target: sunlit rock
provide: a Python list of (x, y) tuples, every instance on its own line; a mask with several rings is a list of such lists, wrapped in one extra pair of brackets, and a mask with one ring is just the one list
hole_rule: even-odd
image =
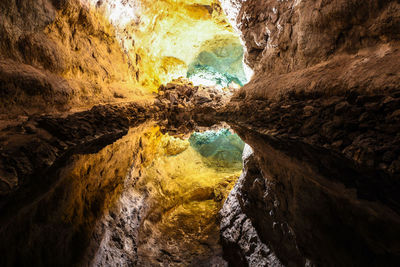
[[(15, 113), (24, 113), (19, 108), (23, 105), (26, 113), (34, 113), (43, 110), (67, 110), (74, 106), (87, 107), (100, 102), (117, 102), (148, 98), (151, 92), (157, 90), (160, 85), (182, 76), (203, 76), (204, 81), (210, 79), (216, 84), (226, 86), (231, 82), (242, 85), (246, 82), (242, 62), (243, 54), (238, 35), (230, 25), (218, 2), (210, 0), (194, 1), (158, 1), (138, 0), (134, 1), (106, 0), (99, 1), (87, 0), (70, 0), (51, 3), (47, 0), (43, 0), (46, 4), (37, 3), (30, 8), (36, 10), (37, 16), (31, 16), (28, 6), (12, 1), (9, 5), (0, 5), (4, 17), (0, 22), (0, 49), (1, 55), (0, 78), (7, 86), (7, 91), (2, 90), (2, 95), (13, 98), (13, 101), (2, 101), (0, 107), (4, 110), (13, 108)], [(32, 82), (31, 84), (22, 83), (18, 80), (27, 80), (27, 72)], [(45, 104), (50, 101), (55, 101), (51, 108)], [(35, 97), (36, 101), (29, 101), (31, 96)], [(26, 17), (26, 21), (21, 20), (22, 15)]]
[(0, 111), (10, 115), (29, 114), (43, 112), (65, 111), (73, 107), (87, 108), (98, 102), (118, 102), (128, 99), (132, 100), (143, 99), (146, 91), (139, 87), (137, 82), (139, 73), (137, 66), (135, 54), (126, 54), (117, 38), (118, 30), (102, 12), (90, 6), (82, 5), (78, 0), (60, 1), (35, 1), (30, 4), (25, 1), (11, 1), (0, 5), (1, 14), (0, 27), (0, 72), (1, 92)]
[[(226, 46), (235, 46), (240, 49), (238, 36), (230, 25), (218, 2), (212, 0), (190, 1), (186, 0), (172, 1), (156, 1), (140, 0), (137, 13), (141, 14), (124, 26), (120, 37), (128, 53), (137, 53), (140, 57), (138, 62), (141, 70), (140, 81), (143, 86), (156, 90), (159, 85), (185, 75), (190, 65), (196, 62), (196, 58), (204, 51), (214, 54), (216, 48), (222, 49)], [(229, 70), (224, 70), (222, 66), (213, 62), (207, 66), (214, 68), (219, 74), (238, 76), (241, 82), (242, 73), (240, 59), (237, 64)], [(236, 61), (241, 51), (232, 54), (227, 54), (223, 56), (225, 60), (231, 60)], [(221, 36), (230, 41), (220, 44)], [(135, 43), (131, 50), (125, 43), (131, 43)]]
[(184, 140), (170, 136), (166, 135), (163, 139), (163, 142), (166, 154), (172, 156), (179, 154), (186, 150), (189, 146), (191, 144), (187, 141), (189, 140)]

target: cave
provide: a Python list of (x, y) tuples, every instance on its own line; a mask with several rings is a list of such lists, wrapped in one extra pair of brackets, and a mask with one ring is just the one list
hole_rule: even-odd
[(0, 266), (400, 266), (400, 2), (396, 0), (335, 0), (159, 0), (0, 0)]

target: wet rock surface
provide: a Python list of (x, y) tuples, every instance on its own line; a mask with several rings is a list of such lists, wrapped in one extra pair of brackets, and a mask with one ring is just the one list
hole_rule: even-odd
[[(333, 263), (344, 264), (370, 264), (377, 266), (383, 264), (394, 265), (399, 259), (396, 251), (397, 243), (393, 237), (399, 226), (399, 215), (391, 206), (392, 200), (390, 196), (382, 201), (376, 198), (376, 176), (355, 166), (346, 159), (324, 149), (311, 146), (298, 141), (260, 133), (243, 128), (235, 128), (241, 136), (246, 136), (244, 140), (254, 148), (258, 163), (263, 179), (256, 181), (248, 181), (251, 185), (248, 194), (250, 200), (245, 210), (257, 230), (261, 240), (269, 243), (271, 248), (282, 261), (293, 259), (292, 255), (300, 255), (315, 264), (329, 265)], [(360, 187), (352, 187), (343, 182), (343, 179), (361, 181), (357, 183)], [(386, 190), (396, 187), (396, 182), (391, 181)], [(290, 240), (296, 240), (297, 246), (289, 246)], [(305, 263), (303, 261), (295, 260), (296, 265)], [(380, 178), (379, 183), (388, 182)], [(335, 255), (330, 253), (334, 247)], [(260, 150), (256, 147), (262, 147), (266, 150)], [(289, 241), (284, 238), (290, 236)]]
[[(222, 248), (219, 242), (219, 225), (217, 215), (222, 206), (225, 199), (239, 175), (242, 165), (240, 160), (236, 160), (235, 156), (240, 148), (236, 148), (237, 142), (231, 139), (232, 135), (222, 133), (215, 139), (210, 138), (207, 147), (203, 147), (203, 153), (199, 153), (193, 142), (178, 154), (157, 157), (144, 171), (137, 185), (143, 195), (148, 195), (149, 210), (141, 224), (138, 240), (138, 266), (226, 266), (227, 262), (222, 257)], [(213, 160), (215, 150), (226, 156), (217, 161)], [(175, 139), (169, 139), (167, 148), (181, 142)], [(203, 137), (208, 138), (207, 133), (203, 133)], [(198, 135), (193, 138), (199, 140)]]
[[(283, 96), (266, 100), (233, 99), (227, 107), (238, 112), (222, 113), (221, 117), (229, 115), (233, 127), (246, 143), (252, 146), (255, 151), (254, 156), (257, 162), (258, 178), (246, 177), (238, 194), (242, 199), (240, 207), (257, 231), (261, 241), (271, 248), (284, 265), (295, 265), (314, 264), (329, 265), (366, 264), (377, 266), (382, 264), (395, 265), (399, 258), (397, 251), (399, 244), (392, 238), (400, 225), (398, 192), (400, 188), (398, 171), (395, 167), (399, 153), (399, 142), (396, 129), (400, 122), (396, 118), (398, 90), (390, 90), (376, 94), (361, 94), (353, 92), (333, 96), (315, 93), (301, 93), (291, 92)], [(230, 244), (226, 251), (231, 262), (236, 262), (234, 251), (241, 256), (245, 253), (238, 240)], [(227, 200), (224, 209), (233, 205)], [(231, 242), (232, 238), (226, 236), (224, 242)], [(240, 231), (240, 226), (235, 226), (234, 231)]]
[[(15, 240), (11, 243), (0, 247), (8, 255), (1, 260), (3, 266), (25, 265), (29, 262), (39, 265), (66, 265), (73, 264), (93, 266), (108, 266), (118, 264), (125, 266), (151, 266), (162, 264), (178, 266), (215, 264), (225, 266), (219, 241), (218, 226), (216, 215), (237, 175), (232, 175), (232, 170), (207, 172), (200, 169), (198, 174), (209, 175), (202, 180), (213, 182), (218, 177), (221, 181), (203, 188), (196, 183), (187, 191), (175, 197), (170, 191), (172, 202), (157, 199), (154, 193), (146, 192), (148, 184), (141, 184), (140, 189), (136, 186), (137, 181), (144, 178), (144, 167), (157, 155), (161, 158), (165, 154), (169, 157), (175, 157), (188, 150), (189, 142), (174, 137), (162, 146), (163, 154), (157, 154), (154, 146), (161, 133), (152, 131), (146, 132), (146, 120), (158, 118), (163, 111), (147, 102), (95, 106), (91, 110), (61, 115), (36, 116), (21, 118), (21, 122), (8, 122), (1, 131), (2, 190), (1, 205), (2, 210), (0, 235), (6, 240)], [(23, 250), (17, 250), (24, 242), (31, 242), (35, 247), (28, 246)], [(161, 176), (162, 180), (176, 178), (173, 172)], [(153, 227), (143, 226), (146, 218), (152, 218)], [(165, 190), (162, 186), (155, 184), (155, 190)], [(197, 152), (192, 151), (191, 161), (196, 158)], [(160, 219), (166, 216), (162, 221), (154, 220), (157, 213)], [(178, 134), (174, 126), (169, 133)], [(167, 124), (163, 124), (164, 130), (169, 132)], [(171, 246), (170, 238), (177, 241)], [(139, 140), (140, 131), (144, 131), (143, 136)], [(198, 164), (206, 166), (199, 158)], [(170, 219), (176, 223), (164, 223)], [(42, 244), (54, 244), (51, 248)], [(185, 161), (182, 165), (192, 166)], [(194, 130), (190, 128), (184, 134)], [(147, 248), (154, 241), (154, 246)]]
[(233, 89), (219, 89), (214, 86), (194, 86), (191, 82), (184, 78), (180, 78), (166, 85), (161, 86), (154, 104), (157, 110), (161, 111), (156, 116), (165, 125), (169, 132), (173, 132), (175, 128), (177, 133), (186, 133), (199, 126), (211, 126), (217, 123), (216, 117), (218, 112), (228, 103), (233, 92)]
[(251, 220), (244, 211), (244, 205), (249, 204), (247, 197), (249, 192), (245, 189), (246, 185), (251, 185), (251, 181), (263, 179), (255, 162), (252, 149), (247, 145), (243, 153), (244, 168), (242, 173), (228, 197), (219, 213), (221, 222), (220, 229), (222, 244), (224, 248), (225, 258), (229, 259), (230, 265), (233, 266), (283, 266), (275, 254), (266, 244), (261, 241), (256, 229), (254, 227)]
[[(253, 100), (248, 103), (238, 95), (229, 103), (215, 101), (220, 98), (209, 96), (221, 92), (196, 87), (180, 82), (175, 82), (163, 89), (151, 107), (139, 104), (111, 105), (99, 106), (87, 111), (64, 116), (41, 116), (30, 118), (17, 126), (13, 125), (3, 128), (3, 161), (12, 163), (3, 164), (5, 173), (11, 167), (18, 171), (12, 176), (6, 176), (2, 204), (4, 208), (3, 220), (9, 220), (12, 211), (23, 206), (42, 194), (31, 186), (37, 173), (47, 173), (60, 165), (64, 157), (79, 153), (92, 153), (113, 142), (126, 133), (130, 127), (138, 124), (148, 118), (163, 119), (160, 127), (172, 134), (184, 135), (200, 125), (208, 125), (224, 119), (231, 125), (244, 141), (254, 148), (254, 154), (245, 160), (246, 165), (243, 174), (221, 210), (221, 241), (223, 245), (225, 258), (231, 265), (269, 265), (349, 264), (393, 264), (398, 261), (396, 234), (399, 225), (398, 204), (398, 171), (396, 163), (399, 148), (397, 136), (392, 133), (399, 123), (396, 115), (398, 92), (394, 90), (379, 94), (366, 94), (352, 93), (332, 96), (292, 92), (275, 100)], [(133, 191), (127, 186), (116, 204), (96, 221), (91, 222), (94, 231), (84, 256), (77, 257), (87, 264), (105, 266), (118, 262), (122, 264), (145, 264), (143, 254), (138, 253), (142, 218), (152, 208), (143, 192)], [(191, 262), (176, 256), (177, 251), (165, 249), (164, 254), (155, 248), (155, 258), (165, 263), (178, 265)], [(166, 150), (172, 155), (178, 155), (188, 147), (178, 143)], [(46, 146), (46, 153), (40, 154), (23, 147), (33, 148), (36, 144)], [(16, 148), (14, 138), (24, 139)], [(150, 234), (147, 238), (156, 242), (158, 237)], [(60, 152), (59, 143), (65, 144), (64, 153)], [(33, 159), (44, 163), (40, 165), (29, 163)], [(216, 197), (212, 191), (205, 193), (212, 199)], [(49, 186), (55, 181), (40, 180)], [(24, 197), (26, 192), (36, 193), (28, 198)], [(136, 178), (125, 181), (135, 181), (143, 174), (137, 173)], [(204, 114), (199, 111), (205, 109), (212, 112)], [(131, 209), (124, 209), (124, 205), (132, 205)], [(17, 198), (19, 207), (13, 206)], [(204, 94), (210, 101), (203, 101)], [(41, 187), (44, 194), (48, 187)]]
[[(397, 165), (400, 141), (398, 133), (400, 122), (397, 111), (400, 107), (400, 91), (390, 91), (383, 94), (360, 95), (354, 91), (343, 95), (329, 96), (319, 96), (311, 93), (307, 94), (289, 94), (278, 101), (254, 101), (251, 106), (240, 105), (243, 115), (239, 115), (237, 119), (243, 122), (243, 126), (247, 127), (271, 136), (302, 142), (331, 151), (340, 155), (354, 162), (361, 169), (381, 172), (380, 178), (376, 177), (377, 180), (387, 180), (389, 176), (396, 187), (399, 170)], [(389, 205), (399, 202), (395, 193), (387, 191), (383, 188), (379, 188), (383, 198), (396, 200), (385, 203)], [(359, 183), (354, 179), (350, 181), (341, 181), (345, 183), (350, 183), (354, 186)], [(264, 110), (268, 113), (251, 112), (251, 110)], [(250, 117), (253, 121), (244, 121)], [(395, 204), (392, 209), (399, 209)], [(246, 109), (250, 112), (244, 113)], [(358, 193), (362, 195), (362, 190)], [(377, 182), (375, 186), (379, 186)]]

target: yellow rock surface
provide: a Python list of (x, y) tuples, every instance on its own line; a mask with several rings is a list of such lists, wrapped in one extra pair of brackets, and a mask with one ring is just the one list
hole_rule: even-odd
[(136, 12), (137, 16), (128, 23), (125, 21), (116, 26), (119, 30), (119, 37), (126, 51), (130, 54), (139, 54), (138, 66), (140, 70), (140, 79), (141, 85), (152, 90), (156, 90), (159, 86), (181, 76), (186, 76), (187, 67), (204, 48), (203, 43), (207, 41), (210, 43), (217, 36), (235, 37), (238, 41), (238, 37), (228, 22), (225, 15), (222, 10), (218, 1), (212, 0), (180, 0), (176, 1), (168, 0), (161, 1), (137, 0)]
[(64, 67), (61, 71), (61, 75), (69, 81), (70, 86), (79, 92), (79, 101), (90, 103), (97, 102), (113, 102), (125, 98), (134, 99), (142, 96), (146, 91), (137, 84), (137, 76), (139, 71), (136, 65), (136, 54), (126, 54), (117, 38), (117, 30), (104, 15), (95, 9), (82, 7), (71, 5), (67, 5), (64, 9), (59, 11), (54, 22), (47, 27), (44, 32), (50, 39), (58, 50), (58, 54), (62, 56)]
[[(24, 10), (14, 4), (0, 8), (4, 14), (0, 23), (0, 81), (6, 82), (8, 101), (0, 106), (0, 111), (13, 109), (11, 113), (33, 113), (63, 111), (73, 108), (88, 108), (96, 104), (128, 101), (151, 98), (151, 93), (157, 90), (160, 85), (182, 76), (186, 76), (190, 64), (205, 49), (215, 46), (212, 41), (217, 38), (238, 38), (227, 21), (218, 1), (210, 0), (193, 1), (183, 0), (174, 1), (170, 0), (157, 1), (143, 0), (118, 1), (112, 0), (70, 0), (56, 4), (43, 0), (46, 4), (35, 3), (30, 7), (24, 4)], [(35, 16), (27, 16), (20, 12), (32, 13), (30, 9), (36, 10)], [(38, 26), (26, 28), (26, 23)], [(26, 83), (27, 75), (32, 82)], [(26, 17), (25, 23), (20, 17)]]
[(173, 255), (181, 255), (181, 266), (187, 266), (198, 260), (205, 260), (200, 258), (213, 257), (218, 254), (219, 227), (217, 217), (218, 212), (222, 206), (223, 202), (239, 176), (241, 171), (237, 166), (232, 168), (210, 168), (205, 159), (190, 146), (182, 152), (172, 156), (159, 154), (143, 172), (142, 178), (138, 182), (138, 189), (149, 196), (149, 210), (148, 215), (142, 223), (139, 237), (140, 241), (138, 248), (139, 264), (151, 263), (156, 264), (156, 259), (162, 260), (164, 256), (160, 251), (166, 251)]

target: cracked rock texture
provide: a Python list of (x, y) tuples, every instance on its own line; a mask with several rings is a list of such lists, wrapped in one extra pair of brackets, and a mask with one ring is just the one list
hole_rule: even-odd
[(237, 20), (238, 28), (242, 31), (243, 39), (247, 48), (247, 62), (257, 73), (258, 69), (276, 74), (283, 74), (308, 67), (324, 61), (339, 53), (355, 53), (361, 49), (391, 42), (399, 38), (400, 30), (398, 26), (400, 19), (399, 12), (400, 4), (396, 1), (384, 1), (370, 0), (362, 2), (355, 0), (343, 0), (337, 1), (323, 0), (313, 1), (291, 0), (287, 1), (271, 0), (257, 0), (253, 1), (243, 1)]

